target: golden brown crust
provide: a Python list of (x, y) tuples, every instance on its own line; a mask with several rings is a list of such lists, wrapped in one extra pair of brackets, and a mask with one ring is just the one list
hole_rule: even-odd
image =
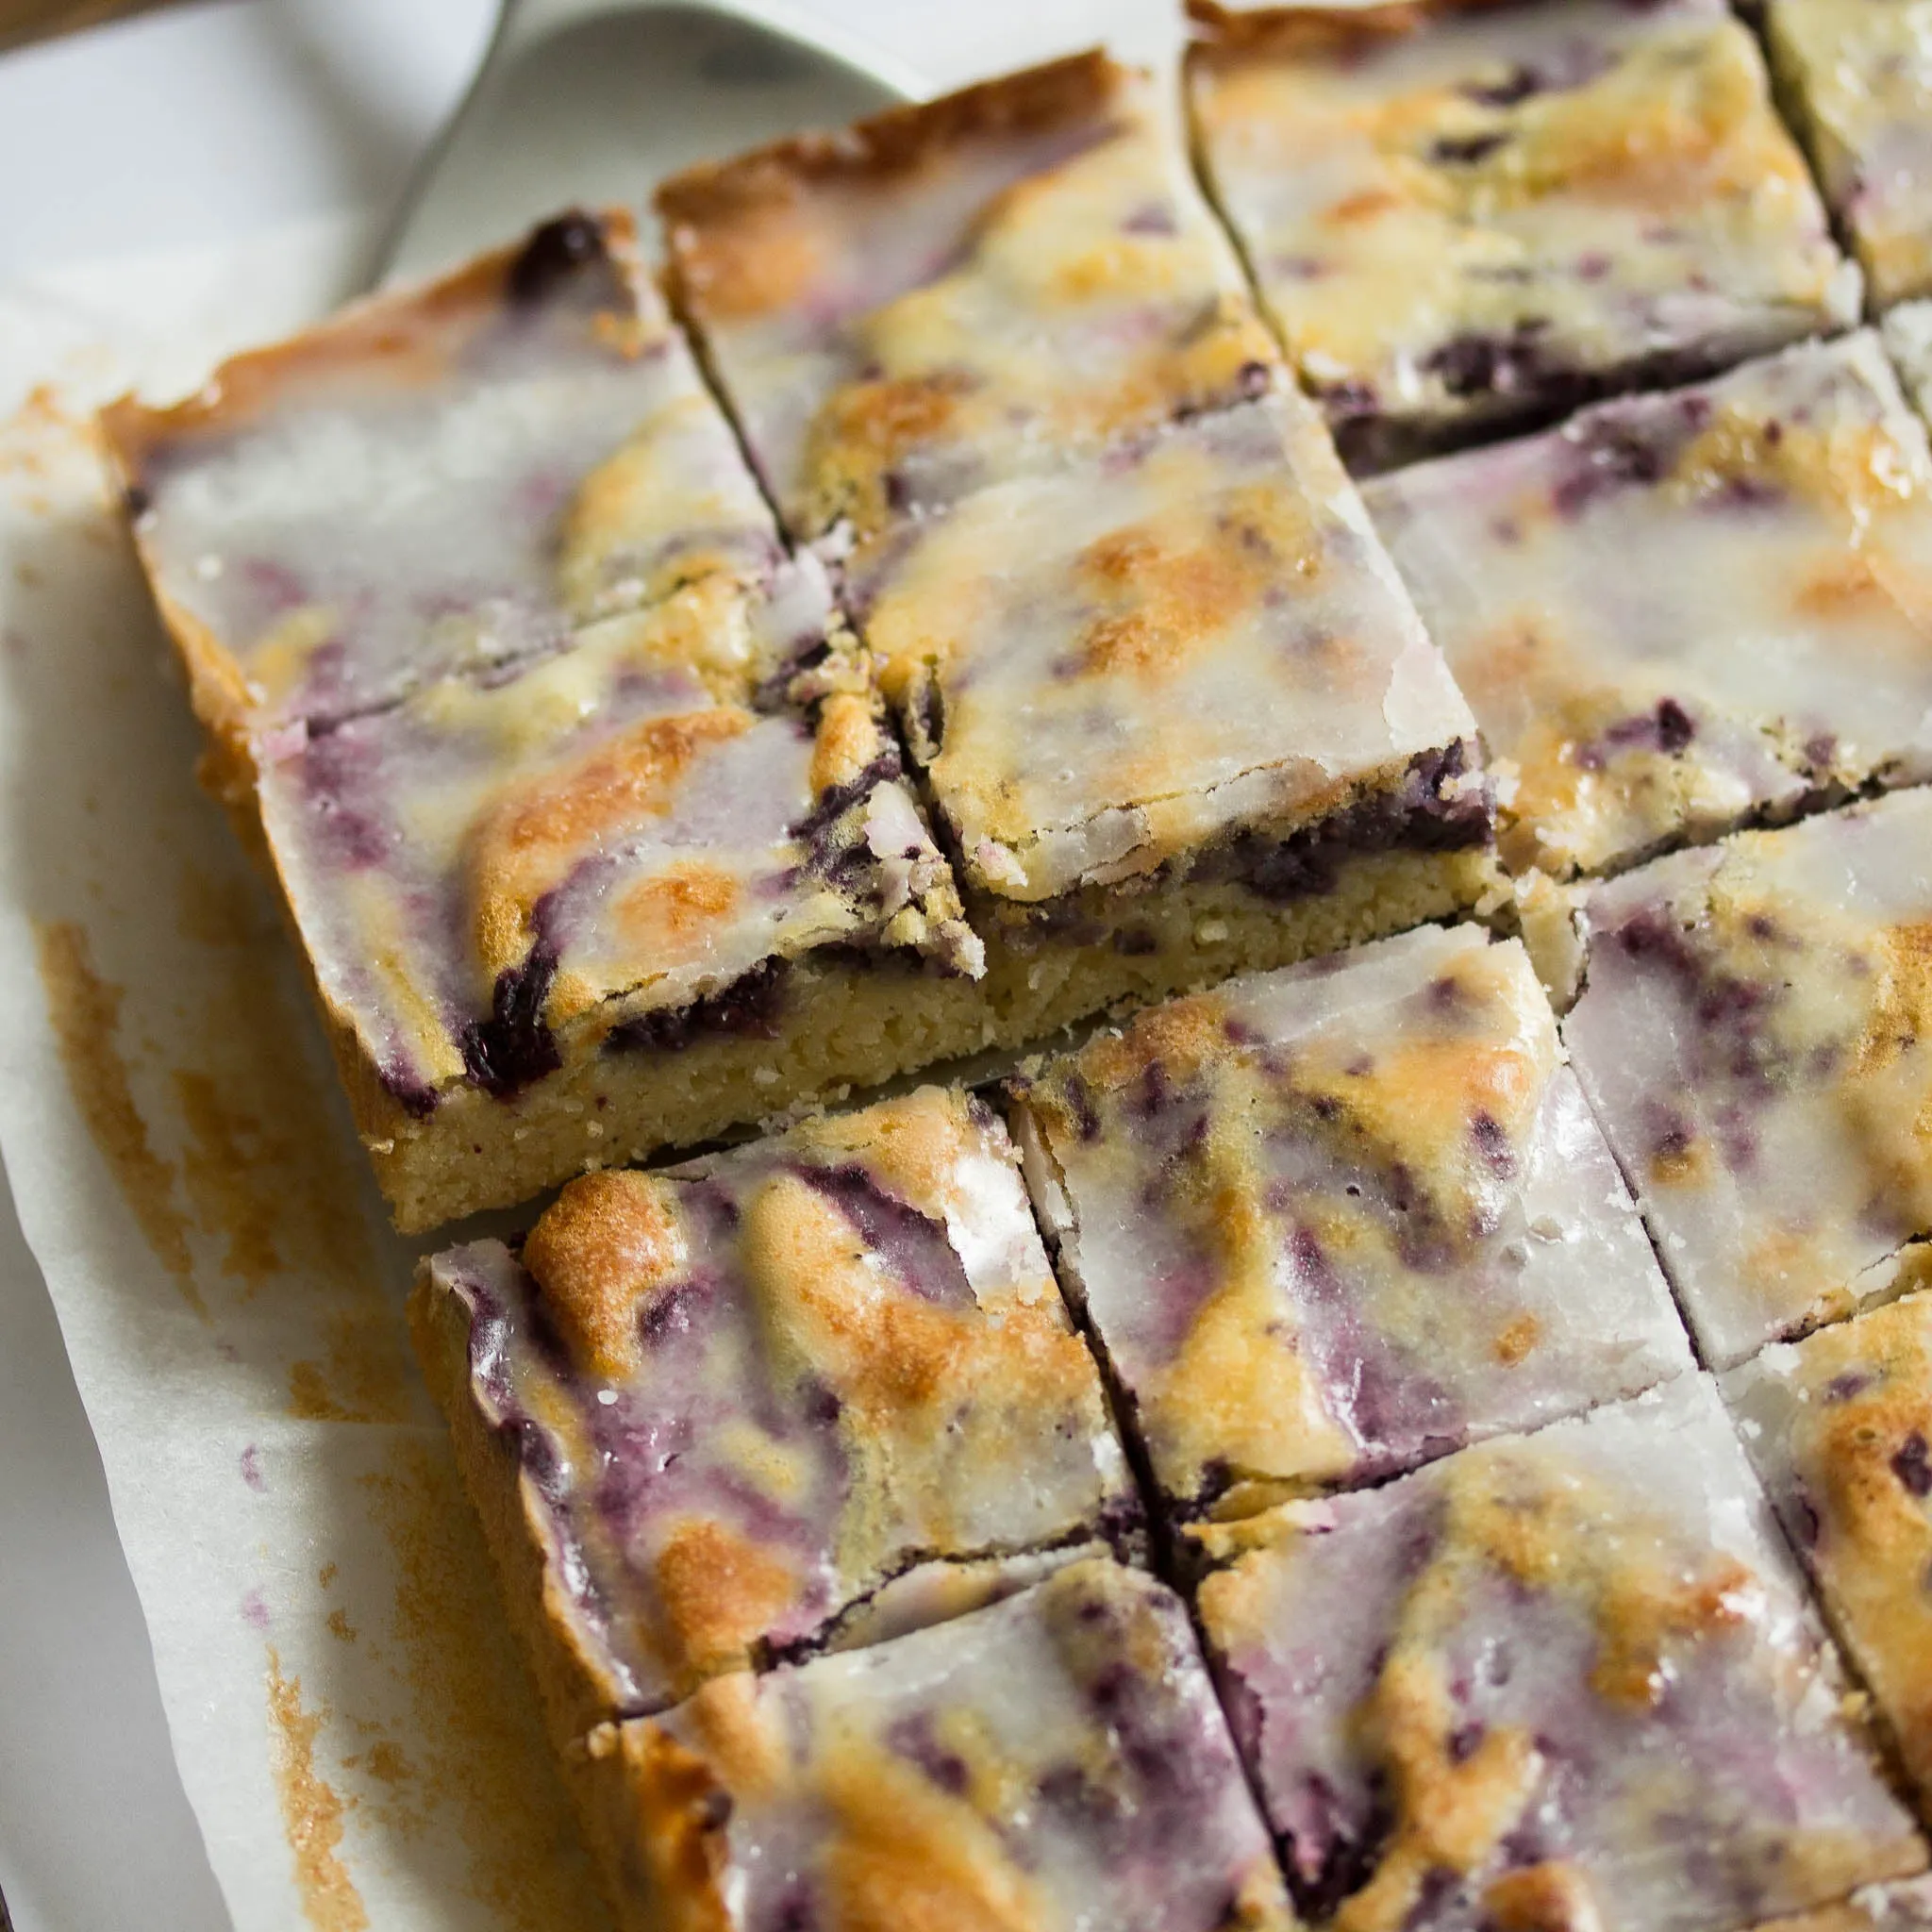
[(663, 1633), (662, 1650), (677, 1689), (688, 1690), (717, 1674), (741, 1669), (759, 1653), (767, 1635), (798, 1603), (805, 1585), (797, 1570), (713, 1518), (693, 1517), (675, 1524), (666, 1534), (651, 1563), (650, 1579)]
[[(311, 376), (338, 366), (389, 367), (400, 381), (420, 370), (428, 348), (423, 339), (473, 317), (479, 324), (503, 307), (508, 279), (527, 242), (523, 237), (428, 283), (403, 291), (376, 292), (350, 305), (320, 324), (275, 343), (237, 355), (221, 364), (198, 391), (172, 406), (154, 408), (125, 394), (100, 411), (100, 425), (125, 482), (138, 488), (156, 444), (247, 424), (291, 379)], [(635, 219), (627, 210), (613, 206), (590, 214), (601, 233), (605, 253), (631, 291), (650, 285), (638, 247)]]
[(648, 1720), (600, 1725), (566, 1751), (566, 1769), (580, 1818), (622, 1932), (730, 1932), (730, 1919), (720, 1883), (725, 1854), (723, 1832), (730, 1798), (705, 1757), (679, 1743)]
[(1010, 1307), (994, 1324), (976, 1307), (954, 1308), (882, 1290), (873, 1255), (855, 1244), (849, 1223), (836, 1204), (796, 1175), (775, 1174), (746, 1204), (742, 1232), (743, 1260), (761, 1303), (769, 1344), (812, 1366), (847, 1404), (849, 1438), (873, 1446), (882, 1466), (914, 1470), (932, 1461), (931, 1445), (946, 1432), (949, 1417), (972, 1408), (1049, 1407), (1091, 1373), (1083, 1342), (1065, 1322), (1056, 1300)]
[(621, 829), (667, 813), (676, 791), (704, 753), (752, 727), (756, 718), (744, 708), (720, 706), (712, 709), (647, 719), (598, 746), (578, 762), (502, 794), (470, 837), (468, 868), (475, 952), (487, 981), (525, 960), (535, 940), (535, 908), (599, 842), (617, 843)]
[(616, 1692), (578, 1643), (556, 1599), (557, 1588), (539, 1515), (525, 1483), (514, 1441), (490, 1427), (475, 1405), (470, 1380), (471, 1314), (462, 1300), (435, 1284), (426, 1262), (420, 1266), (408, 1310), (412, 1341), (428, 1388), (447, 1420), (456, 1461), (482, 1525), (509, 1620), (535, 1677), (554, 1744), (562, 1751), (619, 1707)]
[(996, 77), (932, 101), (892, 108), (835, 134), (814, 133), (783, 140), (726, 160), (695, 167), (658, 185), (653, 203), (673, 238), (673, 275), (680, 258), (675, 231), (683, 225), (712, 229), (747, 218), (768, 203), (791, 201), (800, 184), (844, 180), (871, 181), (909, 173), (968, 139), (1013, 137), (1073, 122), (1104, 110), (1117, 99), (1131, 75), (1098, 47), (1016, 73)]
[[(880, 190), (910, 177), (970, 142), (1021, 138), (1047, 129), (1097, 121), (1110, 111), (1135, 77), (1097, 49), (972, 87), (938, 100), (893, 109), (834, 134), (812, 134), (786, 140), (724, 162), (695, 168), (660, 185), (654, 199), (667, 236), (664, 291), (701, 343), (706, 331), (694, 322), (779, 312), (798, 300), (821, 274), (824, 241), (807, 203), (815, 190)], [(951, 397), (916, 385), (878, 395), (868, 386), (863, 421), (846, 424), (843, 433), (878, 441), (883, 453), (931, 428), (934, 413), (949, 409)]]
[(824, 703), (817, 724), (809, 776), (813, 796), (823, 798), (837, 788), (854, 783), (878, 755), (884, 741), (871, 700), (851, 692), (836, 692)]
[(632, 1169), (587, 1174), (569, 1184), (530, 1230), (522, 1260), (541, 1290), (576, 1363), (589, 1372), (611, 1380), (622, 1376), (637, 1366), (639, 1318), (657, 1290), (674, 1277), (688, 1250), (675, 1212), (675, 1194), (654, 1176)]
[(873, 1175), (908, 1204), (935, 1218), (943, 1218), (957, 1190), (960, 1165), (980, 1144), (972, 1110), (974, 1104), (953, 1088), (926, 1084), (884, 1108), (817, 1116), (800, 1123), (788, 1136), (793, 1144), (820, 1155), (846, 1153), (862, 1158)]

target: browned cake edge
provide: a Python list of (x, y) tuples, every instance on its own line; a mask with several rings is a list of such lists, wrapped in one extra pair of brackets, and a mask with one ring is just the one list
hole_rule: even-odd
[(502, 307), (532, 249), (564, 224), (582, 224), (579, 234), (591, 232), (637, 316), (640, 294), (652, 284), (639, 249), (635, 219), (616, 208), (563, 215), (433, 281), (404, 290), (373, 293), (275, 343), (240, 353), (220, 364), (196, 392), (170, 406), (147, 406), (129, 393), (105, 407), (96, 416), (97, 440), (119, 489), (137, 553), (162, 621), (185, 670), (194, 712), (208, 733), (209, 748), (199, 775), (215, 797), (229, 803), (252, 785), (255, 762), (249, 737), (255, 708), (246, 675), (213, 633), (165, 592), (160, 562), (139, 526), (154, 462), (170, 444), (236, 430), (251, 422), (287, 381), (345, 365), (378, 366), (387, 361), (403, 374), (411, 358), (410, 320), (444, 326), (467, 320), (478, 325)]
[(581, 1647), (555, 1601), (557, 1588), (536, 1499), (524, 1474), (513, 1436), (490, 1427), (475, 1403), (470, 1380), (471, 1315), (460, 1297), (435, 1283), (427, 1260), (420, 1263), (407, 1309), (410, 1335), (426, 1384), (447, 1422), (456, 1460), (489, 1546), (502, 1604), (536, 1682), (553, 1742), (559, 1752), (617, 1712), (622, 1703), (615, 1687)]
[(678, 269), (680, 228), (725, 229), (769, 204), (790, 202), (803, 184), (841, 181), (875, 181), (914, 172), (932, 158), (973, 139), (1023, 135), (1096, 116), (1111, 108), (1134, 75), (1097, 47), (1022, 71), (998, 76), (930, 101), (893, 108), (836, 132), (816, 132), (784, 139), (722, 161), (696, 166), (659, 184), (653, 202), (666, 228), (672, 270)]

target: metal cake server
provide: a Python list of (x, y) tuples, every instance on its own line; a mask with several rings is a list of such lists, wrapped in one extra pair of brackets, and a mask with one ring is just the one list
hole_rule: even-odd
[(835, 127), (897, 101), (923, 98), (926, 90), (903, 63), (789, 0), (507, 0), (473, 86), (417, 173), (379, 258), (375, 278), (382, 285), (422, 277), (502, 241), (562, 207), (621, 203), (644, 210), (651, 187), (676, 169), (812, 126)]

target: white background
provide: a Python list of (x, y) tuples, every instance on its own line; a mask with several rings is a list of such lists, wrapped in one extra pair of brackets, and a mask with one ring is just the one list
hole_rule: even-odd
[[(491, 0), (218, 0), (0, 58), (0, 289), (82, 259), (214, 246), (316, 213), (391, 206), (478, 57), (494, 10)], [(10, 1197), (0, 1190), (0, 1881), (19, 1932), (210, 1932), (226, 1921), (169, 1751), (144, 1628), (109, 1517), (102, 1473), (37, 1268), (20, 1235)], [(1156, 0), (822, 0), (815, 9), (867, 36), (941, 87), (1106, 36), (1123, 52), (1141, 57), (1172, 41), (1178, 1)]]

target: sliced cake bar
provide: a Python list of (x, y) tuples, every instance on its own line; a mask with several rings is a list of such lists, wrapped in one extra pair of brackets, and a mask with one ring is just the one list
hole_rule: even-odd
[(511, 1203), (579, 1171), (705, 1138), (857, 1082), (874, 1082), (980, 1044), (979, 943), (961, 923), (950, 874), (898, 773), (899, 756), (815, 565), (782, 565), (769, 591), (748, 592), (717, 576), (491, 677), (440, 679), (385, 710), (304, 733), (259, 772), (261, 827), (319, 991), (358, 1122), (401, 1226), (416, 1230), (484, 1207)]
[(1647, 1932), (1723, 1932), (1840, 1900), (1856, 1888), (1921, 1872), (1927, 1856), (1907, 1813), (1889, 1790), (1847, 1685), (1708, 1379), (1684, 1375), (1643, 1397), (1534, 1434), (1472, 1448), (1379, 1490), (1278, 1509), (1199, 1535), (1226, 1564), (1200, 1586), (1200, 1616), (1227, 1707), (1307, 1919), (1355, 1932), (1644, 1926)]
[(1918, 1792), (1922, 1813), (1932, 1804), (1932, 1607), (1925, 1593), (1932, 1557), (1932, 1295), (1915, 1293), (1790, 1344), (1774, 1344), (1724, 1378), (1724, 1391), (1752, 1457), (1794, 1547), (1821, 1590), (1825, 1609), (1874, 1696)]
[(1896, 1289), (1903, 1243), (1932, 1231), (1932, 1146), (1924, 1125), (1932, 1097), (1932, 792), (1917, 789), (1776, 831), (1742, 833), (1720, 845), (1663, 858), (1595, 890), (1587, 900), (1586, 988), (1562, 1027), (1579, 1075), (1644, 1212), (1707, 1363), (1718, 1368)]
[(579, 1736), (603, 1718), (659, 1710), (711, 1676), (828, 1643), (881, 1636), (1027, 1582), (1083, 1543), (1132, 1549), (1140, 1534), (1140, 1509), (1091, 1356), (1067, 1317), (1027, 1206), (1010, 1141), (994, 1116), (962, 1092), (931, 1089), (663, 1172), (608, 1171), (572, 1182), (516, 1251), (493, 1240), (453, 1249), (425, 1264), (411, 1308), (415, 1335), (560, 1740)]
[(1215, 196), (1241, 244), (1271, 317), (1300, 375), (1323, 399), (1351, 465), (1374, 469), (1565, 408), (1606, 391), (1701, 374), (1857, 317), (1858, 275), (1839, 255), (1800, 152), (1775, 115), (1757, 46), (1719, 0), (1571, 0), (1550, 5), (1423, 4), (1245, 10), (1189, 0), (1200, 34), (1187, 64), (1195, 141)]
[(1372, 481), (1363, 492), (1376, 525), (1474, 712), (1499, 789), (1499, 848), (1511, 867), (1560, 876), (1622, 868), (1671, 844), (1713, 838), (1749, 818), (1780, 817), (1863, 788), (1932, 778), (1932, 464), (1924, 431), (1870, 331), (1831, 342), (1801, 345), (1696, 388), (1603, 403), (1542, 436), (1446, 458)]
[(1463, 926), (1422, 931), (1158, 1008), (1048, 1066), (1020, 1094), (1018, 1115), (1034, 1196), (1056, 1244), (1063, 1280), (1105, 1352), (1168, 1508), (1236, 1516), (1287, 1493), (1386, 1476), (1501, 1430), (1527, 1426), (1632, 1392), (1690, 1366), (1684, 1335), (1626, 1191), (1558, 1049), (1555, 1022), (1521, 946)]
[(589, 1822), (625, 1932), (1288, 1932), (1294, 1919), (1180, 1601), (1146, 1575), (1101, 1560), (1079, 1562), (1010, 1600), (871, 1650), (715, 1680), (674, 1711), (592, 1733), (579, 1773)]
[(227, 781), (245, 785), (254, 740), (298, 724), (327, 724), (376, 708), (434, 677), (557, 647), (578, 625), (639, 607), (712, 573), (760, 583), (782, 556), (775, 526), (691, 356), (636, 257), (628, 217), (575, 214), (423, 289), (367, 300), (295, 340), (228, 361), (198, 394), (169, 409), (121, 403), (103, 419), (127, 491), (138, 543)]
[(1487, 886), (1490, 797), (1474, 759), (1472, 717), (1376, 539), (1314, 410), (1285, 393), (1116, 444), (1107, 455), (996, 485), (859, 545), (844, 566), (844, 599), (875, 659), (963, 881), (971, 921), (989, 947), (988, 996), (1004, 1037), (1024, 1041), (1128, 995), (1142, 1000), (1378, 936), (1474, 904)]
[(935, 102), (896, 109), (839, 135), (799, 138), (675, 178), (657, 192), (670, 255), (672, 291), (741, 423), (756, 463), (794, 536), (814, 538), (844, 521), (863, 532), (1002, 477), (1057, 463), (1066, 452), (1256, 393), (1275, 380), (1280, 357), (1249, 297), (1238, 260), (1193, 185), (1184, 147), (1148, 76), (1091, 53), (999, 78)]

